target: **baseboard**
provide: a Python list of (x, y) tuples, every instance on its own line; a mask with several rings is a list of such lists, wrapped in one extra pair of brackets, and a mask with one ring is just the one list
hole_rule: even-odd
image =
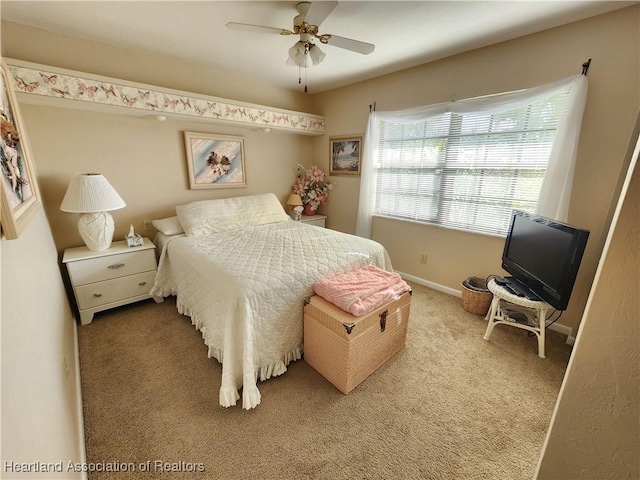
[(566, 344), (573, 346), (575, 342), (576, 338), (575, 336), (572, 336), (572, 329), (569, 327), (565, 325), (560, 324), (556, 326), (556, 324), (554, 324), (549, 327), (549, 329), (558, 332), (567, 336)]
[[(79, 443), (78, 447), (79, 449), (80, 465), (87, 465), (86, 449), (83, 408), (82, 397), (79, 350), (78, 331), (78, 325), (74, 318), (74, 343), (75, 365), (76, 387), (77, 414), (79, 429)], [(83, 480), (87, 480), (88, 476), (86, 471), (82, 471), (80, 478)]]
[(396, 271), (403, 279), (422, 285), (447, 294), (461, 298), (463, 293), (459, 290), (458, 290), (435, 283), (400, 271)]
[[(396, 271), (403, 279), (444, 293), (461, 298), (462, 294), (461, 290), (458, 290), (408, 274), (400, 271)], [(551, 330), (567, 336), (566, 344), (573, 345), (576, 339), (571, 335), (572, 329), (566, 325), (555, 323), (548, 327)]]

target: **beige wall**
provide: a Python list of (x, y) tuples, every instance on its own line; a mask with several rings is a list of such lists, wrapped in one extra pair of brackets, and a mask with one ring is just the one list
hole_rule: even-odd
[[(31, 146), (38, 165), (40, 186), (56, 245), (60, 251), (65, 248), (84, 244), (77, 231), (77, 215), (60, 212), (59, 207), (72, 175), (77, 172), (99, 172), (105, 176), (128, 204), (125, 208), (112, 212), (116, 226), (115, 239), (122, 239), (132, 223), (138, 233), (152, 237), (156, 231), (147, 232), (143, 231), (143, 220), (175, 215), (175, 206), (198, 200), (270, 192), (275, 193), (284, 204), (295, 179), (296, 165), (301, 159), (309, 156), (309, 140), (304, 136), (273, 131), (267, 134), (261, 130), (167, 120), (163, 123), (153, 119), (26, 105), (22, 105), (23, 116), (31, 139)], [(207, 132), (244, 137), (247, 187), (243, 188), (203, 190), (189, 190), (183, 131)]]
[[(7, 471), (5, 462), (24, 463), (40, 462), (51, 463), (63, 462), (65, 469), (68, 462), (80, 463), (84, 458), (84, 440), (81, 434), (81, 407), (78, 403), (80, 383), (77, 373), (77, 360), (75, 346), (75, 324), (60, 275), (58, 257), (44, 210), (41, 208), (17, 240), (0, 240), (2, 262), (1, 321), (1, 414), (2, 421), (1, 478), (80, 478), (80, 474), (64, 471), (59, 474), (19, 474)], [(67, 363), (67, 377), (63, 363)]]
[[(378, 111), (393, 110), (532, 87), (580, 73), (582, 63), (591, 57), (588, 98), (581, 135), (569, 217), (569, 223), (589, 229), (591, 234), (570, 305), (560, 321), (575, 332), (580, 320), (603, 243), (608, 211), (611, 204), (635, 118), (640, 107), (640, 5), (481, 49), (315, 96), (316, 113), (326, 116), (327, 131), (325, 137), (313, 139), (315, 160), (328, 168), (328, 136), (364, 133), (370, 104), (376, 101)], [(456, 290), (460, 290), (460, 282), (470, 275), (484, 276), (501, 273), (500, 262), (504, 239), (382, 219), (374, 219), (373, 238), (383, 243), (390, 253), (395, 269)], [(334, 176), (335, 189), (322, 212), (328, 215), (328, 227), (354, 233), (359, 191), (359, 179)], [(418, 260), (423, 252), (428, 255), (427, 265), (421, 265)]]
[[(640, 171), (637, 165), (628, 172), (634, 172), (613, 223), (589, 298), (582, 322), (544, 446), (536, 478), (543, 479), (574, 478), (640, 478), (639, 408), (640, 402), (640, 309), (638, 295), (640, 280)], [(636, 152), (636, 162), (640, 144), (638, 140)]]

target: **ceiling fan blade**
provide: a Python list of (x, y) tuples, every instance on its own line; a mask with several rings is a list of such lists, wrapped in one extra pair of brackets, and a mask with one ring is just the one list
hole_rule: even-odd
[(311, 4), (303, 20), (310, 25), (319, 26), (328, 16), (334, 9), (337, 5), (339, 1), (315, 1), (310, 3)]
[(233, 22), (229, 22), (225, 25), (229, 28), (233, 29), (251, 31), (255, 32), (270, 33), (278, 34), (283, 35), (290, 35), (294, 33), (289, 30), (281, 28), (272, 27), (240, 23)]
[(367, 55), (373, 52), (375, 48), (375, 45), (368, 43), (347, 38), (335, 35), (329, 34), (323, 36), (328, 39), (323, 43), (348, 50)]

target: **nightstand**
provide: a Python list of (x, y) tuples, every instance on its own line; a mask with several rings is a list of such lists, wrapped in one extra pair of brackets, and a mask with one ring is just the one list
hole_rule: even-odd
[(95, 313), (123, 305), (150, 298), (149, 292), (154, 284), (157, 266), (155, 252), (155, 246), (148, 238), (144, 238), (142, 246), (129, 248), (126, 241), (113, 242), (109, 249), (101, 251), (91, 251), (86, 246), (65, 249), (62, 262), (66, 264), (76, 300), (82, 325), (90, 324)]
[(325, 222), (327, 217), (323, 215), (315, 214), (317, 215), (310, 216), (302, 215), (301, 222), (325, 228)]

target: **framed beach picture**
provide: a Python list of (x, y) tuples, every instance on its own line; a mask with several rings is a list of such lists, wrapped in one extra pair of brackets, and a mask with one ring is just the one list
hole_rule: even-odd
[(8, 69), (4, 61), (0, 68), (1, 72), (0, 79), (0, 138), (1, 201), (1, 223), (4, 234), (7, 239), (17, 239), (38, 210), (41, 204), (39, 191), (25, 130), (21, 119), (17, 100), (8, 76)]
[(246, 183), (244, 149), (243, 138), (241, 137), (204, 133), (184, 132), (187, 158), (190, 189), (207, 189), (245, 187)]
[(358, 176), (361, 172), (361, 158), (362, 136), (352, 136), (348, 137), (330, 137), (330, 164), (329, 175), (345, 175)]

